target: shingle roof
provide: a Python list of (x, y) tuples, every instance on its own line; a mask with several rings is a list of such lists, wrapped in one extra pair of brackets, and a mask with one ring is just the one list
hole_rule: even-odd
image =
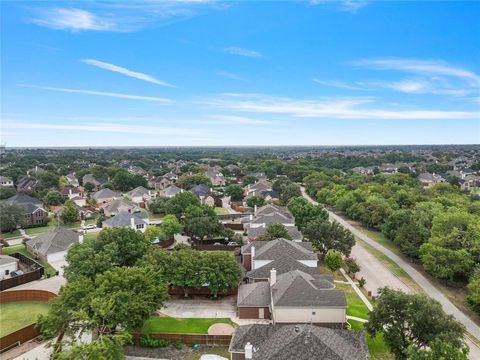
[[(255, 227), (257, 228), (248, 227), (247, 232), (247, 236), (250, 238), (257, 238), (261, 235), (265, 233), (267, 229), (267, 227)], [(294, 240), (302, 240), (303, 236), (296, 226), (287, 226), (285, 227), (292, 238)]]
[(191, 188), (190, 191), (191, 192), (195, 195), (198, 196), (207, 196), (210, 192), (210, 187), (204, 184), (200, 184)]
[[(299, 270), (311, 275), (318, 275), (319, 271), (317, 267), (309, 267), (294, 259), (289, 256), (285, 256), (273, 261), (261, 267), (247, 272), (246, 277), (253, 279), (266, 279), (270, 277), (270, 272), (273, 268), (277, 271), (277, 275), (283, 274), (293, 270)], [(327, 278), (330, 279), (330, 277)]]
[(112, 190), (108, 188), (105, 188), (98, 191), (93, 194), (93, 198), (97, 200), (99, 199), (108, 198), (116, 198), (120, 197), (120, 195)]
[(112, 201), (102, 207), (103, 208), (105, 212), (111, 213), (115, 213), (121, 211), (126, 211), (127, 209), (132, 210), (133, 210), (137, 207), (133, 204), (128, 202), (123, 199), (119, 198)]
[(255, 241), (245, 246), (249, 246), (248, 250), (242, 246), (242, 254), (245, 254), (245, 251), (250, 251), (252, 245), (255, 245), (255, 260), (275, 260), (280, 259), (285, 256), (289, 256), (294, 259), (299, 260), (317, 260), (318, 258), (316, 254), (312, 251), (311, 243), (307, 242), (296, 242), (284, 239), (277, 239), (265, 242), (261, 241)]
[(266, 281), (262, 281), (249, 284), (245, 284), (241, 285), (238, 289), (237, 302), (237, 307), (247, 307), (251, 306), (256, 307), (266, 307), (270, 305), (270, 283)]
[(263, 214), (258, 216), (251, 221), (250, 220), (250, 224), (279, 224), (277, 223), (286, 224), (294, 224), (294, 219), (290, 216), (277, 212), (273, 213), (263, 215)]
[(326, 360), (365, 360), (368, 356), (368, 348), (364, 334), (359, 331), (333, 329), (306, 324), (294, 325), (276, 325), (252, 324), (237, 327), (231, 341), (229, 351), (233, 352), (244, 353), (246, 343), (250, 342), (254, 347), (253, 360), (288, 360), (292, 359), (301, 360), (321, 359)]
[(172, 185), (168, 187), (161, 191), (161, 195), (162, 194), (165, 196), (172, 196), (176, 194), (181, 192), (181, 189), (178, 187), (174, 185)]
[(142, 186), (140, 186), (132, 190), (127, 193), (127, 196), (131, 197), (135, 197), (147, 195), (149, 194), (149, 190)]
[(25, 204), (29, 203), (34, 204), (40, 207), (42, 206), (42, 202), (39, 200), (33, 197), (26, 194), (16, 194), (6, 200), (6, 203), (11, 204)]
[(131, 219), (134, 218), (134, 225), (143, 224), (147, 224), (148, 215), (146, 212), (130, 213), (124, 212), (120, 212), (120, 213), (107, 220), (103, 221), (103, 223), (111, 227), (124, 227), (131, 226)]
[(35, 250), (42, 255), (46, 255), (54, 253), (61, 252), (68, 250), (72, 245), (79, 242), (79, 233), (63, 228), (57, 228), (46, 233), (39, 235), (32, 239), (27, 241), (26, 244)]
[(328, 284), (324, 281), (319, 281), (326, 279), (310, 275), (298, 270), (294, 270), (278, 276), (276, 282), (272, 287), (273, 302), (275, 306), (304, 307), (314, 306), (327, 307), (346, 307), (346, 297), (344, 291), (333, 289), (332, 283)]

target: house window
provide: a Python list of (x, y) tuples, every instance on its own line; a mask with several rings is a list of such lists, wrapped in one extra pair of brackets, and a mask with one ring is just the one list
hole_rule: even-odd
[(312, 315), (316, 315), (316, 312), (314, 311), (312, 311)]
[(136, 229), (143, 229), (143, 224), (138, 224), (137, 226), (136, 224)]
[(9, 275), (9, 270), (7, 270), (9, 269), (5, 270), (5, 275)]

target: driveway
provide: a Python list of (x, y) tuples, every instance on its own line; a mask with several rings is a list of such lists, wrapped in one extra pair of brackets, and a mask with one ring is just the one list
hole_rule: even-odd
[(185, 299), (173, 298), (168, 301), (165, 307), (160, 310), (163, 314), (173, 317), (188, 318), (232, 318), (236, 316), (236, 296), (231, 296), (217, 300), (211, 300), (199, 298), (191, 299)]

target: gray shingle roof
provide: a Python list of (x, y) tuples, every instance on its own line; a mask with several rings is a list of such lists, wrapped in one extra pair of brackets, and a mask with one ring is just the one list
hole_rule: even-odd
[(266, 281), (256, 282), (257, 283), (245, 284), (241, 285), (238, 289), (237, 302), (237, 307), (268, 307), (270, 304), (270, 283)]
[(142, 186), (140, 186), (132, 190), (127, 193), (127, 196), (131, 198), (131, 197), (135, 197), (147, 195), (149, 194), (149, 190)]
[(272, 287), (273, 302), (275, 306), (302, 307), (316, 306), (325, 307), (346, 307), (346, 297), (344, 291), (340, 290), (335, 290), (332, 286), (328, 286), (325, 282), (319, 280), (327, 280), (315, 277), (298, 270), (294, 270), (278, 276), (276, 282)]
[(26, 194), (16, 194), (6, 200), (6, 203), (11, 204), (25, 204), (29, 203), (37, 205), (37, 207), (41, 207), (42, 206), (42, 202), (38, 199), (33, 197)]
[(284, 239), (276, 239), (269, 241), (255, 241), (242, 247), (242, 254), (246, 254), (250, 253), (252, 244), (255, 246), (255, 260), (275, 260), (280, 259), (285, 256), (289, 256), (294, 259), (299, 260), (318, 260), (317, 255), (313, 252), (311, 242), (296, 242)]
[(146, 212), (130, 213), (124, 212), (120, 212), (120, 213), (107, 220), (103, 221), (103, 224), (107, 225), (111, 227), (126, 227), (131, 226), (131, 219), (134, 218), (134, 225), (143, 224), (147, 224), (148, 215)]
[(181, 192), (181, 189), (178, 187), (174, 185), (172, 185), (168, 187), (161, 191), (161, 194), (165, 196), (172, 196), (176, 195), (176, 194)]
[(368, 356), (368, 348), (364, 334), (359, 331), (340, 330), (321, 327), (307, 324), (293, 325), (276, 325), (250, 324), (236, 328), (230, 344), (229, 352), (245, 353), (245, 343), (250, 342), (254, 347), (253, 360), (311, 360), (315, 359), (330, 360), (365, 360)]
[(104, 205), (103, 207), (104, 211), (110, 214), (119, 212), (120, 211), (128, 211), (128, 210), (132, 211), (137, 208), (135, 205), (120, 198), (121, 199), (116, 199), (109, 203)]
[[(267, 227), (259, 227), (255, 228), (249, 227), (247, 230), (247, 236), (254, 239), (265, 233), (267, 229)], [(286, 226), (286, 228), (293, 240), (303, 240), (303, 236), (296, 226)]]
[(93, 198), (97, 200), (99, 199), (110, 198), (119, 198), (120, 196), (119, 194), (108, 188), (105, 188), (98, 191), (93, 194)]
[(69, 249), (72, 245), (79, 242), (79, 233), (63, 228), (57, 228), (46, 233), (39, 235), (32, 239), (27, 241), (26, 244), (41, 254), (44, 255), (65, 251)]
[(274, 224), (279, 224), (277, 223), (286, 224), (294, 224), (294, 221), (293, 217), (285, 215), (286, 214), (276, 212), (274, 213), (262, 215), (259, 215), (251, 221), (250, 220), (250, 224), (267, 224), (265, 225)]
[[(294, 259), (289, 256), (285, 256), (281, 258), (273, 261), (261, 267), (247, 272), (246, 277), (253, 279), (266, 279), (270, 277), (270, 272), (273, 268), (277, 271), (277, 275), (283, 274), (293, 270), (299, 270), (308, 274), (313, 275), (318, 275), (319, 271), (317, 267), (309, 267)], [(330, 279), (330, 277), (327, 278)]]

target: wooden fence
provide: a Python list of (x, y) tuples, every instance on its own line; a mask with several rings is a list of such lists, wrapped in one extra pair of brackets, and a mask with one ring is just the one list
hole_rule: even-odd
[[(25, 301), (35, 301), (46, 302), (56, 297), (56, 294), (42, 290), (14, 290), (10, 291), (4, 291), (0, 293), (0, 304), (6, 303)], [(0, 338), (0, 353), (7, 350), (12, 347), (30, 340), (40, 335), (40, 331), (36, 326), (36, 324), (31, 324)]]
[(33, 270), (25, 273), (21, 275), (0, 280), (0, 291), (2, 291), (13, 287), (39, 279), (43, 276), (44, 272), (44, 268), (41, 264), (30, 258), (20, 253), (14, 253), (9, 255), (20, 260), (20, 262), (24, 264)]
[(192, 244), (192, 249), (202, 251), (235, 251), (238, 247), (239, 249), (240, 245), (236, 246), (230, 246), (222, 244), (221, 245), (205, 244)]
[[(214, 335), (204, 334), (164, 333), (150, 333), (149, 336), (155, 339), (161, 339), (175, 341), (179, 341), (185, 344), (200, 344), (210, 346), (223, 346), (228, 347), (231, 341), (232, 335)], [(133, 340), (135, 345), (139, 346), (141, 336), (146, 336), (145, 334), (137, 333), (133, 333)]]

